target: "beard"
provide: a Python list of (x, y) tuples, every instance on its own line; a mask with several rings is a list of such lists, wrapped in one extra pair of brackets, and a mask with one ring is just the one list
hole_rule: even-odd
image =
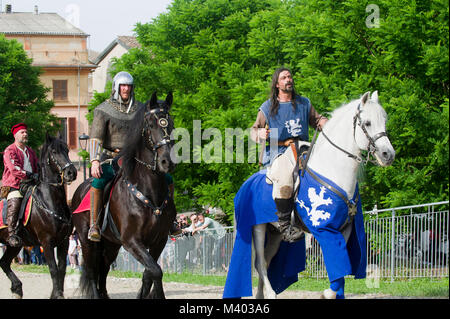
[(294, 87), (293, 84), (294, 83), (288, 83), (282, 88), (281, 89), (282, 91), (286, 93), (288, 93), (292, 92)]
[(23, 138), (19, 139), (19, 143), (27, 144), (28, 142), (28, 137), (21, 137)]

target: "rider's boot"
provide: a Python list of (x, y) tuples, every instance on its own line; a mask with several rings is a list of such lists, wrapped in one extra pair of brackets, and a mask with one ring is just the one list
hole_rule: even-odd
[(7, 244), (12, 247), (18, 247), (22, 246), (22, 242), (21, 238), (17, 235), (18, 225), (18, 216), (22, 201), (22, 198), (10, 198), (7, 202), (7, 212), (8, 234), (9, 236), (7, 240)]
[(100, 232), (98, 227), (97, 220), (100, 209), (102, 205), (103, 198), (103, 190), (91, 187), (90, 192), (91, 197), (90, 206), (90, 228), (88, 232), (88, 239), (95, 242), (99, 242), (101, 238)]
[(295, 209), (294, 198), (292, 197), (288, 199), (275, 198), (275, 202), (277, 209), (276, 215), (279, 217), (278, 224), (276, 227), (278, 231), (282, 234), (282, 240), (288, 242), (294, 242), (300, 240), (304, 235), (304, 233), (300, 226), (295, 222), (295, 218), (292, 218), (292, 213), (296, 214), (294, 210)]

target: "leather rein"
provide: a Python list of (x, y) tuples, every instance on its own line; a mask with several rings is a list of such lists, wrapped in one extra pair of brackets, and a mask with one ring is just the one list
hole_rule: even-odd
[[(158, 155), (157, 150), (161, 147), (170, 143), (170, 135), (168, 132), (169, 119), (169, 115), (164, 108), (157, 108), (146, 112), (144, 116), (146, 120), (148, 115), (155, 117), (158, 125), (162, 130), (164, 134), (161, 140), (155, 143), (152, 138), (151, 133), (150, 135), (148, 131), (148, 138), (147, 140), (150, 147), (150, 150), (154, 153), (154, 157), (152, 163), (148, 163), (135, 157), (136, 162), (142, 165), (148, 169), (156, 172), (157, 159)], [(145, 126), (142, 130), (142, 135), (145, 139), (146, 128)], [(160, 113), (163, 113), (163, 116), (159, 116)]]
[[(347, 219), (340, 229), (344, 229), (348, 224), (352, 222), (353, 217), (357, 211), (358, 196), (355, 200), (350, 200), (334, 187), (325, 181), (312, 171), (311, 171), (307, 165), (312, 149), (315, 143), (318, 129), (317, 127), (310, 147), (306, 155), (305, 161), (300, 155), (300, 160), (297, 162), (301, 163), (302, 177), (305, 171), (308, 171), (312, 178), (340, 197), (347, 205), (349, 210)], [(357, 112), (353, 118), (353, 138), (355, 139), (356, 124), (360, 127), (366, 136), (369, 142), (367, 147), (368, 155), (366, 161), (362, 164), (366, 165), (369, 161), (377, 165), (378, 163), (368, 158), (375, 153), (377, 149), (375, 143), (380, 137), (387, 136), (386, 132), (380, 132), (371, 137), (368, 133), (366, 126), (362, 121), (360, 116), (361, 112), (360, 103), (358, 105)], [(352, 158), (359, 163), (363, 162), (362, 158), (349, 152), (332, 142), (322, 129), (322, 134), (331, 145), (348, 155), (348, 157)]]
[[(63, 166), (58, 162), (50, 151), (50, 155), (47, 159), (47, 163), (49, 166), (51, 161), (58, 169), (58, 175), (61, 179), (61, 183), (57, 183), (49, 182), (44, 180), (40, 180), (40, 182), (56, 187), (62, 187), (64, 183), (64, 170), (69, 167), (74, 165), (70, 160)], [(71, 218), (66, 218), (58, 213), (47, 208), (42, 201), (35, 196), (34, 191), (35, 187), (34, 187), (31, 195), (33, 199), (36, 206), (51, 216), (63, 223), (67, 225), (71, 223)]]
[[(369, 161), (374, 164), (378, 165), (377, 161), (370, 159), (370, 155), (374, 156), (374, 154), (377, 150), (375, 143), (378, 139), (384, 136), (387, 136), (386, 132), (380, 132), (374, 135), (375, 136), (370, 136), (367, 130), (366, 125), (362, 121), (360, 116), (361, 112), (361, 103), (358, 104), (357, 112), (353, 118), (353, 137), (355, 140), (356, 126), (357, 124), (361, 128), (365, 135), (368, 140), (368, 145), (366, 150), (367, 152), (367, 158), (363, 164), (367, 164)], [(348, 155), (348, 157), (352, 158), (359, 163), (363, 163), (363, 159), (359, 156), (351, 153), (340, 147), (331, 141), (329, 137), (325, 133), (322, 129), (322, 134), (327, 140), (331, 145)]]
[[(170, 135), (168, 131), (169, 119), (169, 115), (164, 108), (157, 108), (146, 112), (144, 116), (146, 121), (147, 116), (155, 117), (157, 124), (162, 130), (164, 134), (161, 140), (155, 143), (153, 140), (149, 131), (145, 126), (142, 130), (142, 136), (146, 139), (146, 129), (148, 137), (147, 140), (151, 150), (154, 154), (153, 162), (148, 163), (135, 157), (136, 162), (142, 165), (149, 170), (153, 172), (156, 171), (157, 161), (158, 154), (157, 151), (162, 146), (170, 144)], [(146, 207), (150, 208), (158, 218), (161, 215), (163, 210), (166, 206), (168, 202), (170, 195), (168, 190), (167, 194), (161, 205), (159, 206), (154, 205), (149, 198), (146, 197), (142, 192), (138, 190), (137, 186), (125, 179), (123, 180), (131, 194), (132, 194)], [(162, 116), (160, 115), (162, 112)]]

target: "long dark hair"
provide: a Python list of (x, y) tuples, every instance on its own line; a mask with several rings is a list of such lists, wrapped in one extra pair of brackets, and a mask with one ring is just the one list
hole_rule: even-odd
[[(278, 112), (279, 107), (279, 103), (278, 98), (279, 90), (277, 87), (278, 79), (281, 72), (288, 71), (292, 77), (292, 73), (290, 69), (286, 67), (281, 67), (277, 69), (276, 69), (272, 77), (271, 89), (270, 96), (270, 102), (271, 102), (269, 114), (271, 116), (275, 116)], [(291, 101), (293, 109), (294, 111), (296, 107), (296, 101), (295, 103), (296, 96), (294, 79), (293, 81), (292, 96)]]

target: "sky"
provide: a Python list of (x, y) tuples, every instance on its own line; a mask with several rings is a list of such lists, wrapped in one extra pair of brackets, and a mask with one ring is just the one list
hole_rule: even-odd
[(35, 5), (37, 5), (39, 12), (57, 13), (61, 16), (86, 33), (90, 35), (88, 39), (88, 45), (89, 49), (99, 52), (103, 51), (117, 36), (129, 35), (133, 35), (133, 30), (137, 22), (145, 23), (150, 22), (161, 13), (166, 12), (168, 6), (173, 0), (57, 0), (0, 0), (0, 4), (1, 12), (4, 12), (6, 4), (12, 4), (12, 12), (34, 12)]

